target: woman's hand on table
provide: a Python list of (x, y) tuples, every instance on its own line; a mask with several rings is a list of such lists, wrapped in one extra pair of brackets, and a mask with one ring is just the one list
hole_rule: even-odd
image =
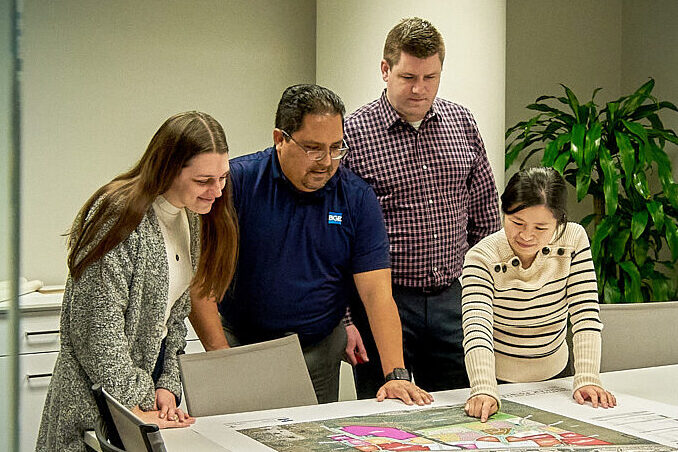
[(573, 398), (580, 404), (584, 404), (588, 399), (594, 408), (596, 408), (600, 406), (604, 408), (611, 408), (616, 406), (616, 399), (613, 394), (598, 386), (592, 385), (588, 385), (578, 388), (573, 394)]
[(187, 427), (196, 422), (195, 419), (184, 413), (185, 417), (183, 421), (180, 421), (177, 414), (176, 420), (169, 419), (165, 417), (164, 418), (160, 417), (161, 411), (157, 410), (149, 411), (143, 411), (137, 407), (133, 407), (131, 411), (145, 423), (158, 425), (160, 429), (171, 428)]
[(491, 396), (483, 394), (478, 394), (468, 399), (465, 405), (465, 410), (466, 414), (472, 417), (479, 418), (482, 423), (486, 422), (489, 417), (498, 411), (498, 404), (496, 399)]
[(170, 391), (164, 388), (156, 388), (154, 409), (159, 410), (159, 418), (171, 421), (175, 421), (183, 424), (196, 422), (188, 414), (176, 406), (176, 399), (174, 394)]

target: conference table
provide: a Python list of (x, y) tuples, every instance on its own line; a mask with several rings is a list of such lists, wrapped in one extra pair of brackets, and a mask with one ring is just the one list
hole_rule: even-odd
[[(602, 418), (637, 419), (641, 416), (660, 416), (663, 422), (660, 436), (650, 438), (670, 447), (678, 448), (678, 391), (675, 386), (678, 381), (678, 364), (666, 366), (609, 372), (600, 375), (605, 388), (614, 393), (618, 402), (618, 407), (607, 409), (578, 405), (571, 397), (572, 377), (544, 382), (499, 385), (501, 400), (515, 401), (576, 419)], [(329, 404), (259, 411), (197, 418), (195, 424), (188, 428), (162, 430), (162, 435), (168, 452), (182, 451), (205, 452), (245, 451), (250, 452), (274, 450), (239, 432), (238, 429), (270, 425), (281, 422), (302, 422), (354, 416), (359, 416), (396, 411), (429, 409), (430, 407), (410, 407), (397, 400), (388, 400), (379, 403), (374, 399), (336, 402)], [(433, 393), (435, 400), (431, 407), (440, 407), (463, 404), (468, 396), (468, 388)], [(642, 429), (633, 425), (624, 425), (620, 431), (642, 437)], [(87, 435), (86, 440), (91, 446), (97, 442), (93, 435)]]

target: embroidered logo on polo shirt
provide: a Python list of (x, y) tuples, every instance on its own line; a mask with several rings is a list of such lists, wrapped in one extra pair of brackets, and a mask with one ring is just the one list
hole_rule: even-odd
[(328, 219), (328, 224), (334, 224), (341, 225), (342, 221), (342, 218), (343, 214), (338, 212), (329, 212)]

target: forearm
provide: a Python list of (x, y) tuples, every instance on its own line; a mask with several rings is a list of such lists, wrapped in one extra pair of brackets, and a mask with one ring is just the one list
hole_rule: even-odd
[(599, 374), (600, 369), (601, 351), (601, 336), (599, 332), (591, 331), (582, 331), (574, 335), (573, 340), (573, 347), (575, 374), (573, 381), (573, 391), (583, 386), (592, 385), (602, 387)]
[(384, 269), (354, 275), (358, 290), (366, 311), (371, 329), (380, 357), (384, 374), (388, 374), (395, 368), (404, 368), (402, 341), (402, 328), (396, 305), (391, 293), (390, 270)]
[(223, 331), (217, 303), (210, 299), (196, 297), (192, 295), (191, 300), (192, 309), (189, 315), (189, 319), (203, 346), (207, 351), (223, 349), (230, 347)]
[(368, 319), (379, 354), (384, 375), (388, 374), (395, 368), (404, 368), (404, 364), (402, 342), (402, 327), (395, 303), (392, 298), (384, 301), (382, 306), (367, 310)]
[(476, 395), (483, 394), (494, 397), (499, 404), (499, 396), (497, 386), (497, 382), (494, 369), (495, 367), (495, 361), (494, 354), (486, 348), (477, 348), (470, 351), (465, 354), (465, 363), (470, 384), (471, 389), (470, 394), (471, 397)]
[(177, 356), (184, 351), (186, 344), (187, 326), (186, 328), (185, 320), (189, 313), (191, 308), (190, 295), (184, 294), (175, 304), (172, 309), (167, 325), (168, 332), (165, 341), (166, 350), (164, 355), (163, 370), (159, 378), (156, 382), (156, 389), (163, 388), (171, 392), (180, 400), (181, 398), (181, 386), (180, 375)]

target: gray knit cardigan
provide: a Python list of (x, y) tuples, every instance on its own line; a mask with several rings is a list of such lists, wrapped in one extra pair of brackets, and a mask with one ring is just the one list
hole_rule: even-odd
[[(161, 346), (169, 283), (167, 253), (158, 220), (152, 208), (149, 208), (139, 225), (126, 239), (96, 262), (88, 267), (77, 281), (68, 277), (61, 312), (61, 349), (55, 365), (44, 408), (36, 448), (36, 452), (51, 451), (85, 451), (83, 436), (84, 430), (93, 429), (98, 412), (89, 388), (94, 384), (100, 384), (125, 406), (149, 410), (153, 408), (156, 388), (166, 388), (179, 397), (181, 392), (177, 353), (185, 348), (187, 331), (184, 321), (190, 311), (190, 298), (188, 288), (172, 307), (167, 324), (166, 349), (162, 374), (155, 385), (151, 377)], [(192, 264), (195, 271), (199, 256), (200, 220), (198, 215), (188, 210)]]

